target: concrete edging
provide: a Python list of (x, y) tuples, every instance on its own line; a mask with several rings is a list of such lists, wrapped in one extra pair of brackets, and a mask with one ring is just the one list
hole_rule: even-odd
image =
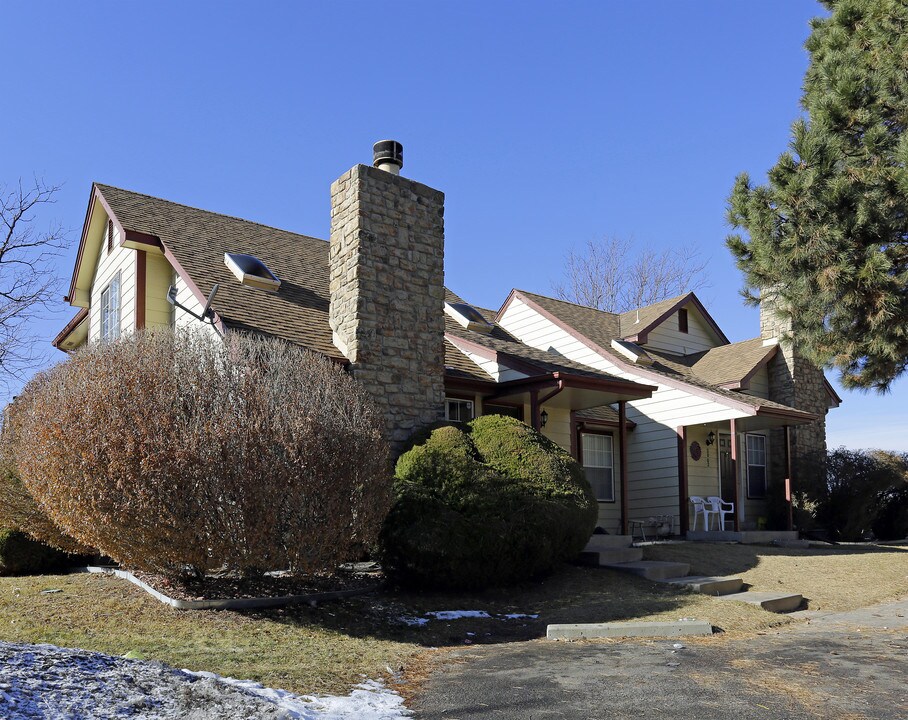
[(547, 640), (639, 637), (672, 637), (696, 635), (713, 635), (711, 622), (700, 620), (680, 620), (673, 622), (639, 622), (576, 624), (555, 624), (547, 626)]
[(185, 610), (236, 609), (248, 609), (274, 607), (303, 603), (317, 604), (322, 601), (367, 594), (376, 590), (378, 585), (360, 589), (333, 591), (289, 596), (208, 600), (182, 600), (171, 598), (152, 587), (127, 571), (114, 568), (87, 566), (78, 570), (96, 574), (110, 574), (129, 581), (147, 592), (161, 602), (176, 609)]

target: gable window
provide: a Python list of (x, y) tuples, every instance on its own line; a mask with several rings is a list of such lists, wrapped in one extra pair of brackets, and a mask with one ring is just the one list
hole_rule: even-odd
[(473, 408), (473, 402), (469, 400), (465, 400), (454, 398), (445, 398), (445, 419), (454, 422), (467, 422), (473, 419), (474, 415)]
[(613, 439), (611, 435), (588, 433), (581, 433), (581, 442), (582, 460), (586, 476), (598, 501), (609, 502), (615, 502), (613, 455)]
[(688, 310), (684, 308), (678, 309), (678, 326), (679, 332), (684, 333), (688, 333)]
[(106, 249), (107, 254), (111, 254), (113, 247), (113, 221), (109, 219), (107, 228)]
[(746, 434), (747, 485), (747, 493), (749, 498), (762, 498), (766, 496), (767, 483), (766, 460), (766, 439), (764, 435)]
[(121, 279), (119, 271), (101, 293), (100, 308), (101, 341), (112, 341), (118, 339), (120, 335), (120, 323)]

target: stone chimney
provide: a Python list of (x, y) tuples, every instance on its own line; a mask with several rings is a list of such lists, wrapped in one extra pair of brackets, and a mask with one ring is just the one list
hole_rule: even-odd
[(444, 268), (444, 193), (396, 174), (403, 162), (401, 145), (392, 140), (375, 144), (375, 167), (356, 165), (331, 185), (330, 272), (330, 320), (335, 346), (350, 360), (354, 376), (383, 405), (393, 458), (397, 457), (411, 432), (444, 416)]
[[(791, 427), (792, 461), (795, 486), (811, 472), (822, 472), (826, 449), (825, 416), (828, 410), (828, 399), (823, 371), (798, 352), (798, 334), (796, 318), (790, 317), (779, 311), (777, 299), (771, 290), (763, 290), (761, 294), (760, 311), (761, 337), (765, 340), (778, 339), (779, 351), (768, 366), (769, 384), (769, 399), (794, 408), (818, 415), (820, 419), (816, 423)], [(785, 478), (784, 457), (784, 431), (775, 429), (770, 435), (772, 469), (773, 477)]]

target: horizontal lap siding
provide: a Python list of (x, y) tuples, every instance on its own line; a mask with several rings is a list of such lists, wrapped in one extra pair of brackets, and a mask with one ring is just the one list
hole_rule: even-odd
[[(628, 436), (629, 513), (632, 518), (660, 514), (671, 514), (679, 522), (678, 436), (675, 430), (679, 427), (727, 420), (731, 417), (745, 417), (743, 412), (731, 410), (722, 404), (626, 371), (570, 335), (552, 322), (537, 313), (520, 300), (513, 300), (500, 321), (506, 329), (524, 342), (540, 349), (555, 351), (570, 359), (622, 378), (658, 387), (652, 398), (628, 402), (627, 410), (628, 419), (636, 423), (636, 427)], [(687, 351), (692, 352), (714, 346), (698, 316), (692, 311), (689, 316), (689, 334), (683, 337), (694, 340)], [(677, 323), (677, 315), (665, 321)]]
[(769, 399), (769, 382), (767, 369), (764, 365), (751, 379), (748, 388), (745, 392), (750, 395), (766, 399)]
[[(210, 322), (202, 322), (191, 314), (176, 306), (174, 313), (174, 327), (179, 330), (203, 331), (219, 338), (219, 333)], [(197, 315), (201, 315), (204, 306), (195, 296), (183, 278), (177, 275), (174, 282), (177, 292), (177, 301)]]
[(495, 360), (485, 358), (477, 354), (457, 348), (473, 362), (494, 378), (498, 382), (505, 382), (526, 377), (525, 374), (518, 372), (499, 363)]
[(172, 307), (166, 299), (168, 290), (173, 281), (174, 274), (171, 265), (164, 256), (148, 252), (146, 263), (146, 327), (170, 327), (172, 317)]
[(116, 274), (120, 272), (120, 336), (133, 332), (135, 325), (136, 277), (136, 250), (119, 246), (119, 231), (115, 230), (112, 250), (108, 254), (105, 229), (105, 238), (102, 242), (97, 266), (91, 290), (89, 313), (89, 342), (96, 342), (100, 340), (101, 326), (101, 296)]
[(688, 333), (683, 333), (678, 330), (678, 316), (676, 311), (662, 323), (649, 331), (645, 347), (680, 355), (690, 354), (708, 350), (716, 346), (716, 342), (697, 312), (692, 306), (688, 306)]

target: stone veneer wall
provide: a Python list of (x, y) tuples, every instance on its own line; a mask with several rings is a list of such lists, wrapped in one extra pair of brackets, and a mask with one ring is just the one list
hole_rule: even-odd
[[(769, 382), (769, 399), (819, 416), (820, 420), (814, 423), (791, 427), (793, 486), (797, 487), (799, 478), (804, 479), (812, 473), (822, 472), (826, 449), (826, 437), (825, 416), (828, 410), (828, 398), (822, 370), (801, 356), (797, 351), (797, 333), (791, 318), (781, 317), (776, 311), (775, 304), (769, 293), (763, 293), (760, 309), (761, 338), (778, 338), (780, 342), (779, 351), (768, 366)], [(783, 430), (773, 430), (770, 435), (772, 477), (780, 479), (786, 476)]]
[(358, 164), (331, 185), (330, 274), (330, 321), (336, 346), (351, 361), (354, 376), (383, 405), (393, 458), (400, 454), (403, 444), (414, 430), (443, 417), (444, 409), (444, 219), (444, 193), (416, 182), (373, 167)]

